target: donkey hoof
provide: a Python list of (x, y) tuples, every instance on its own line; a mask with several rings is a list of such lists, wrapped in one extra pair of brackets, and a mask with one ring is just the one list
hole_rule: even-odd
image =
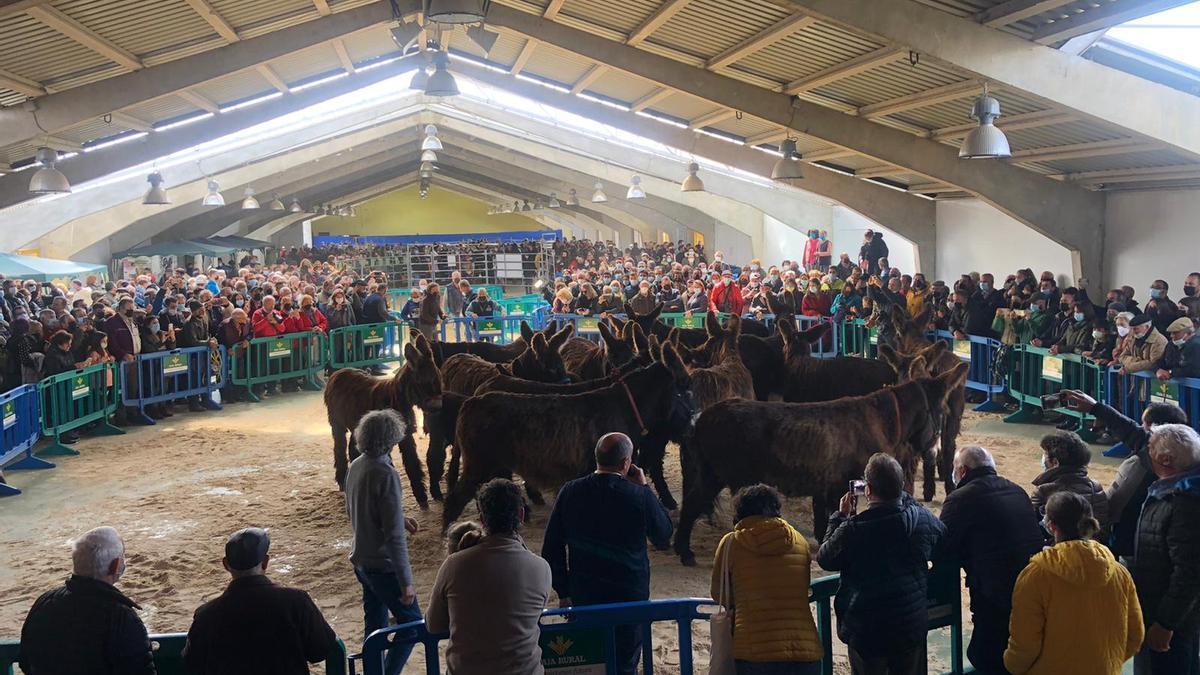
[(690, 552), (687, 552), (680, 555), (680, 559), (683, 566), (688, 567), (692, 567), (696, 566), (696, 559), (694, 553)]

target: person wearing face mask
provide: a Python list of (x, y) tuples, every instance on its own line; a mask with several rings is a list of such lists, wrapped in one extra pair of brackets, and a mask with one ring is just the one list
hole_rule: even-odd
[(183, 328), (183, 320), (177, 304), (177, 299), (173, 296), (169, 296), (164, 299), (163, 304), (163, 308), (159, 314), (160, 324), (165, 328), (169, 326), (179, 330)]
[(1092, 323), (1092, 332), (1093, 344), (1089, 350), (1082, 352), (1082, 356), (1102, 366), (1107, 366), (1112, 360), (1112, 354), (1116, 344), (1116, 337), (1105, 317), (1096, 317)]
[(1063, 339), (1068, 329), (1074, 322), (1074, 309), (1077, 290), (1073, 286), (1062, 291), (1059, 304), (1057, 306), (1058, 311), (1054, 316), (1052, 323), (1052, 329), (1048, 340), (1040, 346), (1047, 347), (1054, 345)]
[(1150, 293), (1151, 299), (1146, 303), (1145, 313), (1149, 316), (1156, 330), (1165, 334), (1169, 325), (1182, 314), (1177, 305), (1168, 297), (1169, 287), (1166, 281), (1160, 279), (1154, 281), (1151, 286)]
[(1174, 378), (1200, 378), (1200, 339), (1191, 320), (1185, 317), (1180, 317), (1167, 327), (1170, 342), (1166, 348), (1155, 375), (1161, 380), (1168, 380)]
[[(168, 326), (166, 331), (162, 330), (159, 318), (153, 314), (139, 313), (138, 321), (141, 343), (141, 353), (145, 354), (175, 349), (176, 345), (176, 336), (173, 326)], [(164, 403), (145, 405), (145, 413), (155, 420), (173, 416), (168, 406)], [(153, 366), (149, 363), (142, 363), (142, 377), (148, 381), (155, 376)]]
[(694, 280), (689, 283), (690, 291), (685, 302), (684, 311), (688, 313), (702, 312), (707, 312), (710, 305), (710, 301), (703, 282), (698, 280)]
[(1132, 329), (1129, 322), (1136, 316), (1128, 311), (1119, 313), (1113, 318), (1114, 332), (1116, 336), (1116, 340), (1112, 355), (1112, 364), (1119, 365), (1120, 358), (1131, 350), (1135, 339), (1132, 334)]
[(832, 300), (829, 293), (821, 289), (821, 285), (819, 281), (811, 281), (804, 295), (801, 302), (801, 314), (805, 316), (816, 317), (829, 317), (831, 313)]
[[(325, 316), (329, 330), (351, 326), (356, 323), (352, 308), (346, 298), (345, 292), (341, 288), (337, 288), (331, 292), (329, 304), (324, 307), (322, 312)], [(404, 311), (408, 312), (408, 316), (401, 316), (406, 321), (413, 321), (413, 314), (419, 306), (420, 293), (414, 290), (409, 300), (405, 302)]]
[(818, 231), (814, 229), (810, 229), (807, 233), (804, 249), (802, 256), (802, 264), (805, 270), (810, 270), (816, 268), (818, 257), (817, 253), (819, 244)]
[[(153, 651), (146, 629), (138, 615), (139, 606), (114, 586), (126, 571), (125, 545), (117, 531), (110, 527), (99, 527), (83, 534), (72, 542), (73, 573), (64, 585), (43, 594), (34, 602), (24, 622), (21, 633), (20, 667), (23, 673), (80, 673), (95, 672), (101, 663), (104, 671), (132, 675), (154, 675)], [(65, 634), (76, 636), (70, 648), (64, 649), (61, 638)]]
[(1200, 317), (1200, 272), (1192, 272), (1187, 277), (1183, 289), (1184, 297), (1179, 301), (1179, 305), (1185, 310), (1188, 317), (1193, 319), (1194, 324)]
[(1121, 373), (1126, 374), (1154, 370), (1156, 366), (1161, 360), (1168, 344), (1168, 339), (1155, 329), (1149, 316), (1145, 314), (1141, 314), (1130, 320), (1130, 324), (1132, 341), (1119, 360)]
[(930, 290), (923, 274), (918, 273), (914, 275), (912, 283), (905, 297), (905, 306), (910, 316), (915, 316), (923, 310), (930, 296)]
[(849, 279), (856, 269), (862, 272), (858, 266), (854, 265), (848, 253), (841, 253), (839, 261), (835, 268), (837, 276), (843, 280)]
[(1108, 499), (1101, 485), (1088, 476), (1088, 465), (1091, 459), (1091, 449), (1076, 433), (1069, 431), (1058, 431), (1042, 437), (1039, 445), (1042, 451), (1041, 463), (1042, 473), (1033, 479), (1034, 490), (1030, 499), (1041, 516), (1045, 516), (1047, 503), (1054, 494), (1064, 491), (1072, 492), (1086, 499), (1091, 507), (1102, 534), (1108, 526)]
[(1053, 275), (1048, 272), (1043, 272), (1041, 277), (1038, 291), (1038, 295), (1046, 300), (1046, 304), (1047, 308), (1057, 308), (1061, 300), (1061, 292)]
[(711, 311), (729, 314), (744, 314), (745, 304), (739, 285), (733, 282), (732, 274), (729, 270), (725, 270), (720, 277), (720, 282), (714, 284), (710, 297)]
[[(131, 390), (131, 398), (135, 398), (139, 395), (136, 389), (137, 377), (135, 360), (137, 355), (141, 353), (141, 341), (139, 328), (135, 321), (135, 305), (132, 296), (125, 295), (118, 300), (116, 313), (104, 322), (104, 331), (108, 337), (108, 350), (117, 361), (122, 362), (127, 385)], [(128, 419), (137, 414), (137, 408), (119, 407), (114, 420), (118, 426), (128, 423)]]
[(835, 296), (832, 302), (830, 310), (836, 324), (844, 320), (849, 316), (860, 311), (862, 307), (862, 297), (858, 292), (854, 285), (847, 283), (843, 287), (840, 293)]
[[(663, 278), (660, 283), (657, 299), (663, 306), (663, 311), (670, 313), (678, 313), (683, 311), (684, 307), (683, 301), (673, 282), (668, 278)], [(757, 272), (751, 276), (757, 276)]]
[(1094, 342), (1092, 335), (1092, 320), (1088, 313), (1091, 305), (1083, 304), (1076, 304), (1071, 311), (1071, 322), (1068, 326), (1062, 338), (1050, 348), (1050, 354), (1080, 354), (1090, 349)]

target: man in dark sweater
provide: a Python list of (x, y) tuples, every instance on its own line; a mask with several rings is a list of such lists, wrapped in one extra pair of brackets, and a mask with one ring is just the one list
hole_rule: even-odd
[(200, 675), (272, 674), (285, 675), (306, 675), (309, 671), (307, 664), (321, 662), (335, 652), (338, 638), (307, 593), (273, 583), (266, 575), (270, 543), (267, 531), (257, 528), (246, 528), (231, 535), (225, 546), (224, 566), (233, 579), (223, 594), (196, 609), (183, 655), (188, 672)]
[[(551, 566), (553, 587), (560, 597), (560, 606), (576, 606), (648, 600), (649, 596), (650, 569), (646, 542), (648, 537), (657, 547), (665, 548), (669, 543), (673, 528), (670, 520), (643, 471), (631, 463), (633, 444), (627, 435), (612, 432), (602, 437), (595, 448), (596, 472), (568, 483), (560, 490), (548, 522), (541, 554)], [(631, 626), (617, 628), (616, 641), (618, 671), (622, 673), (636, 673), (641, 651), (640, 628)]]

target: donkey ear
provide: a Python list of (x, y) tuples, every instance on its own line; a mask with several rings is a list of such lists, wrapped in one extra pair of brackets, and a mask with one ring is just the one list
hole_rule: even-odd
[(662, 362), (667, 367), (675, 381), (680, 383), (689, 382), (690, 376), (686, 367), (677, 351), (672, 345), (668, 344), (662, 348)]
[(777, 319), (776, 324), (778, 330), (785, 347), (791, 343), (795, 337), (795, 333), (796, 329), (794, 325), (791, 321), (778, 321)]
[(633, 324), (632, 335), (632, 340), (635, 350), (639, 352), (645, 351), (648, 347), (647, 336), (639, 324)]
[(777, 316), (790, 313), (789, 307), (779, 302), (776, 296), (773, 292), (768, 291), (764, 293), (769, 310), (771, 313)]
[(881, 342), (877, 345), (878, 356), (898, 373), (900, 362), (899, 356), (893, 348), (889, 345)]
[(830, 330), (831, 324), (822, 322), (807, 330), (800, 332), (798, 337), (802, 340), (809, 343), (814, 343), (818, 341)]
[(926, 359), (922, 356), (918, 356), (912, 360), (908, 367), (907, 379), (911, 380), (918, 380), (929, 375)]
[(409, 343), (404, 346), (404, 354), (406, 361), (411, 362), (419, 361), (421, 357), (420, 353), (414, 345), (413, 343)]
[(417, 349), (426, 357), (432, 359), (433, 357), (433, 353), (431, 345), (428, 339), (426, 339), (424, 335), (420, 335), (416, 342)]
[(898, 331), (902, 331), (909, 318), (906, 310), (898, 305), (891, 305), (890, 317), (893, 325)]
[(935, 378), (934, 381), (937, 385), (937, 395), (940, 401), (944, 403), (953, 392), (961, 388), (965, 382), (969, 369), (969, 364), (964, 361), (950, 370)]
[(731, 314), (728, 318), (725, 325), (725, 332), (732, 335), (735, 339), (741, 334), (743, 321), (741, 316), (736, 314)]
[(409, 334), (410, 342), (414, 342), (422, 335), (418, 329), (414, 328), (409, 328)]
[(715, 312), (708, 312), (705, 316), (705, 328), (708, 335), (711, 336), (722, 335), (722, 330), (720, 324)]
[(574, 324), (567, 324), (564, 328), (553, 335), (547, 342), (547, 346), (550, 350), (558, 351), (565, 342), (574, 334), (575, 328)]
[(625, 301), (623, 304), (626, 316), (628, 316), (631, 320), (635, 320), (641, 318), (628, 301)]
[(601, 321), (597, 323), (598, 331), (603, 341), (607, 345), (618, 339), (610, 328), (607, 321)]
[(526, 320), (522, 320), (519, 325), (521, 338), (525, 339), (527, 345), (533, 338), (534, 332)]
[(933, 311), (933, 307), (932, 304), (926, 304), (925, 306), (912, 320), (914, 326), (922, 331), (926, 330), (930, 324)]
[(530, 347), (536, 356), (540, 359), (548, 347), (548, 344), (544, 335), (540, 333), (533, 338)]
[(928, 363), (932, 363), (945, 352), (948, 350), (949, 346), (946, 340), (939, 340), (931, 346), (924, 349), (922, 353)]
[(669, 331), (667, 335), (667, 342), (671, 343), (678, 346), (680, 339), (680, 331), (678, 327), (672, 327)]
[(608, 321), (615, 331), (614, 335), (620, 335), (626, 325), (630, 322), (615, 315), (608, 315)]
[(657, 361), (661, 361), (662, 357), (662, 350), (661, 345), (657, 336), (653, 334), (648, 337), (647, 350), (652, 360)]

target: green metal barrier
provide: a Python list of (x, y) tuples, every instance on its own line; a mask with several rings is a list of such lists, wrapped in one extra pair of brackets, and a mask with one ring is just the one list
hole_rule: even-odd
[(875, 327), (867, 328), (865, 320), (861, 319), (843, 320), (841, 334), (841, 354), (845, 356), (856, 356), (866, 358), (877, 358), (878, 331)]
[(508, 316), (528, 316), (533, 314), (539, 307), (548, 306), (540, 296), (521, 296), (519, 297), (497, 301), (496, 304), (504, 310), (504, 314)]
[(253, 390), (254, 386), (282, 380), (301, 379), (305, 388), (313, 391), (321, 389), (316, 380), (316, 374), (324, 369), (328, 355), (326, 336), (320, 332), (308, 331), (250, 340), (247, 348), (240, 344), (233, 348), (231, 358), (231, 381), (246, 388), (248, 398), (255, 402), (260, 400)]
[[(187, 633), (171, 633), (149, 635), (153, 651), (153, 660), (158, 675), (183, 675), (187, 672), (184, 666), (182, 653), (187, 641)], [(20, 645), (19, 640), (0, 640), (0, 673), (14, 674), (14, 665), (18, 663)], [(346, 675), (348, 661), (344, 643), (339, 639), (335, 650), (326, 658), (324, 672), (328, 675)], [(69, 645), (65, 641), (71, 637), (65, 634), (63, 649), (68, 649)], [(270, 649), (271, 645), (264, 645), (264, 649)]]
[[(1021, 405), (1017, 411), (1005, 417), (1004, 421), (1011, 423), (1026, 423), (1040, 420), (1045, 410), (1041, 397), (1066, 389), (1079, 389), (1098, 400), (1104, 400), (1106, 369), (1089, 360), (1074, 354), (1051, 355), (1049, 349), (1026, 345), (1013, 346), (1009, 367), (1009, 394)], [(1052, 411), (1078, 419), (1077, 432), (1085, 441), (1094, 441), (1099, 435), (1086, 424), (1095, 417), (1062, 407), (1055, 407)]]
[(504, 299), (503, 287), (495, 284), (472, 285), (472, 291), (477, 293), (478, 289), (485, 289), (488, 295), (492, 300), (499, 301)]
[[(660, 314), (659, 319), (668, 326), (678, 327), (682, 329), (704, 329), (707, 313), (700, 313), (664, 313)], [(717, 313), (718, 321), (723, 323), (729, 314), (721, 313)]]
[(94, 422), (99, 422), (91, 433), (98, 435), (118, 435), (126, 432), (108, 423), (109, 416), (116, 411), (120, 397), (121, 363), (109, 362), (55, 375), (42, 380), (38, 385), (42, 401), (41, 425), (43, 436), (54, 436), (54, 442), (38, 454), (77, 456), (78, 452), (61, 443), (61, 435)]
[(403, 361), (403, 347), (407, 338), (407, 331), (398, 323), (390, 323), (368, 324), (342, 327), (329, 331), (327, 364), (334, 369), (350, 367), (356, 368), (380, 365)]

